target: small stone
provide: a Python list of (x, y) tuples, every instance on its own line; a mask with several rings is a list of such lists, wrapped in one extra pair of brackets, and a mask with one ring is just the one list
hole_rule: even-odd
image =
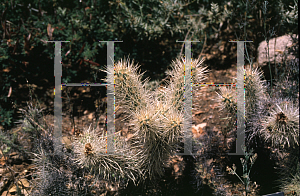
[[(290, 35), (285, 35), (280, 37), (274, 38), (269, 40), (269, 51), (270, 59), (271, 63), (274, 63), (275, 57), (276, 55), (276, 61), (277, 63), (282, 62), (282, 59), (284, 56), (285, 53), (287, 55), (287, 59), (295, 59), (295, 57), (293, 54), (289, 54), (289, 50), (294, 44), (298, 44), (294, 42)], [(269, 62), (267, 55), (267, 51), (268, 52), (266, 49), (267, 47), (267, 43), (268, 42), (264, 41), (260, 43), (257, 52), (258, 50), (258, 61), (259, 65), (264, 66)], [(295, 33), (292, 37), (294, 38), (298, 37)], [(275, 38), (276, 40), (276, 46), (275, 43)]]
[(4, 191), (1, 196), (10, 196), (12, 195), (7, 192), (9, 191)]
[(28, 181), (26, 180), (28, 179), (20, 179), (18, 183), (20, 187), (21, 186), (26, 188), (30, 187), (30, 185)]
[(71, 148), (72, 144), (71, 140), (66, 136), (63, 136), (62, 141), (63, 144), (65, 144), (66, 148)]

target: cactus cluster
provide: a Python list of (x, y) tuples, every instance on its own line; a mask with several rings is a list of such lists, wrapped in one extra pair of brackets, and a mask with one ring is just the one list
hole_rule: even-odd
[(76, 157), (74, 161), (78, 163), (82, 168), (87, 168), (90, 173), (94, 176), (99, 179), (103, 178), (115, 181), (126, 180), (131, 179), (134, 183), (139, 173), (137, 165), (137, 158), (132, 152), (124, 143), (124, 141), (120, 138), (120, 134), (116, 135), (115, 139), (116, 141), (116, 147), (115, 154), (108, 154), (106, 148), (106, 137), (98, 135), (95, 130), (91, 130), (91, 126), (85, 130), (80, 138), (76, 138), (73, 144), (75, 155)]
[[(126, 186), (130, 181), (136, 185), (141, 182), (148, 180), (152, 181), (161, 177), (164, 175), (164, 168), (172, 155), (180, 150), (180, 143), (184, 134), (183, 126), (184, 118), (183, 114), (184, 110), (184, 93), (185, 59), (182, 58), (172, 62), (172, 66), (173, 70), (168, 70), (166, 73), (170, 78), (165, 87), (159, 87), (158, 81), (151, 86), (148, 79), (141, 81), (142, 75), (138, 71), (139, 66), (135, 65), (133, 61), (123, 59), (116, 63), (113, 69), (109, 69), (103, 70), (109, 74), (114, 74), (115, 84), (115, 104), (127, 117), (130, 129), (134, 132), (133, 137), (129, 140), (125, 140), (118, 131), (114, 136), (115, 152), (112, 154), (107, 153), (107, 144), (105, 132), (101, 132), (97, 127), (89, 126), (79, 135), (73, 135), (71, 148), (63, 147), (62, 152), (58, 153), (54, 151), (53, 133), (54, 129), (43, 119), (42, 110), (38, 110), (36, 106), (30, 105), (28, 110), (21, 110), (25, 119), (18, 122), (22, 124), (24, 130), (33, 141), (32, 143), (31, 150), (36, 170), (33, 180), (34, 187), (31, 191), (32, 195), (79, 195), (91, 195), (90, 184), (94, 184), (102, 180), (107, 180), (110, 182), (116, 182), (122, 186)], [(203, 60), (197, 59), (190, 61), (193, 83), (199, 83), (204, 80), (207, 67), (202, 66)], [(93, 180), (86, 177), (93, 176)], [(108, 81), (105, 77), (104, 81)]]
[[(255, 68), (248, 66), (245, 70), (245, 113), (247, 140), (249, 142), (256, 136), (260, 136), (265, 141), (270, 141), (273, 147), (284, 146), (299, 145), (298, 141), (299, 139), (299, 108), (292, 100), (288, 100), (272, 97), (268, 94), (266, 82), (262, 76), (262, 72)], [(218, 100), (220, 104), (221, 108), (225, 108), (232, 116), (235, 116), (237, 111), (236, 100), (236, 93), (234, 89), (230, 87), (221, 87), (218, 94), (219, 98)]]
[[(266, 90), (266, 81), (262, 79), (262, 73), (258, 68), (254, 68), (251, 66), (247, 66), (244, 73), (245, 73), (244, 77), (245, 99), (245, 114), (246, 112), (245, 120), (248, 121), (252, 115), (258, 111), (259, 107), (262, 103), (264, 100), (268, 99), (268, 96)], [(237, 109), (237, 95), (235, 90), (231, 87), (225, 87), (225, 86), (220, 88), (220, 92), (218, 93), (217, 91), (218, 97), (218, 101), (220, 104), (222, 109), (226, 108), (227, 111), (233, 115), (236, 115)]]
[[(131, 148), (138, 157), (139, 161), (138, 165), (143, 176), (152, 180), (163, 175), (164, 171), (163, 166), (171, 155), (175, 152), (181, 137), (184, 133), (183, 128), (183, 121), (184, 83), (184, 70), (185, 62), (184, 58), (173, 61), (172, 66), (173, 69), (166, 72), (171, 79), (165, 88), (158, 88), (152, 91), (146, 86), (149, 86), (148, 81), (140, 82), (142, 75), (137, 72), (138, 66), (134, 66), (133, 62), (122, 60), (115, 64), (114, 70), (105, 70), (109, 75), (114, 73), (115, 79), (116, 105), (124, 109), (125, 112), (129, 114), (130, 123), (133, 127), (134, 134), (133, 141)], [(191, 61), (192, 78), (197, 82), (201, 82), (205, 77), (206, 67), (201, 66), (203, 60), (198, 59)]]
[[(37, 172), (34, 178), (35, 186), (32, 191), (33, 196), (41, 194), (46, 195), (79, 195), (91, 195), (85, 173), (86, 172), (94, 177), (94, 181), (88, 181), (92, 184), (100, 180), (107, 180), (125, 185), (130, 181), (137, 184), (146, 180), (154, 180), (164, 175), (164, 167), (168, 160), (178, 149), (179, 143), (184, 135), (183, 124), (183, 110), (182, 106), (184, 101), (184, 70), (185, 62), (183, 58), (173, 62), (173, 70), (167, 72), (171, 79), (165, 88), (160, 88), (156, 85), (150, 89), (148, 81), (142, 82), (141, 79), (142, 75), (137, 72), (138, 66), (128, 60), (121, 60), (115, 64), (114, 69), (107, 69), (108, 74), (114, 74), (115, 78), (115, 98), (117, 107), (122, 108), (124, 112), (128, 114), (128, 118), (134, 135), (129, 141), (125, 141), (120, 132), (114, 135), (115, 141), (115, 154), (107, 154), (106, 145), (106, 136), (97, 129), (90, 127), (85, 129), (79, 136), (74, 136), (71, 153), (64, 148), (63, 152), (59, 154), (55, 154), (51, 135), (52, 131), (49, 128), (49, 134), (39, 135), (39, 142), (35, 147), (33, 160), (36, 165)], [(203, 61), (198, 59), (191, 61), (192, 71), (194, 82), (201, 82), (205, 77), (206, 67), (201, 66)], [(29, 127), (27, 115), (24, 122), (27, 123), (25, 127)], [(44, 127), (37, 127), (38, 130)]]
[(265, 116), (262, 120), (262, 125), (263, 127), (260, 132), (264, 139), (265, 140), (270, 140), (273, 146), (285, 148), (283, 147), (299, 146), (299, 107), (295, 106), (290, 100), (283, 99), (279, 99), (275, 105), (276, 106), (270, 112), (270, 116)]
[[(40, 141), (34, 149), (34, 162), (38, 165), (35, 179), (36, 187), (32, 194), (48, 194), (50, 190), (55, 190), (57, 195), (66, 194), (71, 195), (81, 193), (88, 195), (88, 185), (84, 181), (85, 172), (93, 176), (95, 180), (103, 179), (125, 184), (130, 181), (137, 184), (146, 180), (154, 180), (164, 175), (164, 168), (170, 157), (180, 150), (179, 147), (185, 133), (183, 129), (184, 117), (184, 95), (185, 59), (181, 58), (172, 62), (172, 70), (165, 71), (169, 78), (165, 87), (160, 87), (158, 82), (150, 84), (148, 79), (142, 82), (141, 79), (143, 74), (138, 73), (139, 66), (129, 60), (123, 59), (116, 63), (113, 69), (103, 70), (110, 74), (114, 74), (115, 84), (115, 104), (126, 114), (133, 136), (129, 141), (125, 140), (119, 132), (114, 135), (115, 141), (115, 154), (107, 154), (106, 145), (106, 136), (97, 129), (86, 128), (81, 135), (74, 137), (71, 153), (65, 150), (62, 154), (54, 155), (52, 138), (50, 128), (49, 134), (37, 135)], [(273, 146), (289, 147), (299, 145), (299, 109), (291, 99), (271, 99), (267, 91), (267, 86), (262, 77), (262, 72), (249, 66), (245, 70), (245, 87), (246, 129), (248, 140), (257, 135), (265, 141), (270, 141)], [(236, 91), (231, 87), (222, 87), (217, 96), (222, 108), (227, 110), (234, 117), (237, 111)], [(192, 83), (201, 83), (206, 77), (207, 67), (202, 66), (203, 60), (193, 59), (191, 65)], [(25, 128), (33, 123), (29, 120), (36, 117), (38, 122), (41, 111), (37, 110), (33, 117), (27, 115), (24, 122)], [(41, 125), (34, 129), (44, 129)], [(71, 168), (65, 170), (66, 165)], [(69, 174), (66, 170), (73, 171)]]
[[(279, 173), (282, 177), (284, 183), (282, 186), (282, 191), (291, 190), (295, 190), (294, 184), (299, 182), (298, 178), (299, 174), (299, 165), (297, 152), (300, 153), (297, 149), (299, 146), (299, 108), (297, 98), (296, 100), (297, 94), (293, 93), (289, 93), (290, 96), (286, 96), (277, 92), (269, 93), (274, 91), (274, 89), (269, 87), (266, 80), (263, 79), (263, 73), (257, 68), (253, 68), (251, 65), (246, 67), (244, 74), (245, 94), (245, 123), (246, 127), (245, 132), (246, 136), (245, 140), (247, 147), (255, 145), (257, 146), (259, 139), (261, 144), (262, 143), (266, 145), (269, 149), (273, 149), (273, 153), (282, 156), (282, 152), (286, 151), (289, 156), (285, 159), (291, 161), (288, 167), (284, 167), (280, 166), (281, 170)], [(237, 108), (236, 91), (231, 87), (222, 87), (218, 93), (218, 101), (222, 109), (226, 109), (230, 114), (231, 121), (232, 120), (236, 119)], [(276, 84), (276, 89), (285, 89), (284, 84), (297, 83), (297, 80), (293, 81), (293, 77), (291, 81), (286, 79), (285, 83), (280, 83), (281, 79), (280, 78)], [(248, 185), (250, 182), (249, 173), (244, 170), (244, 164), (243, 167), (243, 171), (247, 178), (244, 178), (243, 184), (247, 185), (244, 190), (248, 191)], [(228, 173), (237, 175), (235, 172), (235, 166), (233, 166), (233, 170), (227, 167)], [(290, 179), (288, 174), (292, 173), (293, 177), (291, 182), (285, 179)], [(289, 164), (285, 162), (282, 164), (286, 165)], [(252, 159), (251, 162), (252, 167)]]

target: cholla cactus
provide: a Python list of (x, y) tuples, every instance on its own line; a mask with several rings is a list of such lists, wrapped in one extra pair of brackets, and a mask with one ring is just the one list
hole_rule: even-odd
[[(259, 129), (262, 127), (260, 122), (262, 117), (267, 113), (265, 105), (269, 99), (269, 95), (267, 93), (267, 87), (266, 82), (263, 78), (262, 72), (258, 68), (254, 68), (251, 66), (247, 66), (245, 70), (244, 82), (245, 86), (245, 120), (246, 124), (247, 142), (249, 144), (255, 141), (259, 133)], [(218, 96), (218, 102), (220, 103), (221, 109), (226, 109), (230, 114), (230, 119), (235, 121), (237, 112), (237, 94), (235, 90), (231, 87), (221, 87)]]
[[(53, 137), (49, 134), (47, 134), (41, 138), (36, 142), (38, 142), (37, 146), (37, 153), (33, 153), (34, 156), (33, 161), (36, 168), (35, 177), (33, 181), (35, 186), (32, 191), (31, 195), (70, 195), (71, 191), (68, 187), (69, 182), (70, 183), (68, 175), (64, 169), (65, 167), (69, 168), (72, 166), (72, 162), (68, 159), (68, 155), (64, 153), (58, 154), (54, 154), (54, 148)], [(51, 132), (53, 130), (48, 130)]]
[(140, 143), (136, 146), (137, 152), (141, 157), (140, 161), (142, 168), (146, 174), (150, 179), (154, 179), (162, 176), (164, 171), (163, 167), (169, 157), (173, 154), (176, 149), (176, 144), (180, 139), (182, 135), (183, 115), (174, 110), (168, 102), (163, 102), (158, 101), (154, 102), (149, 102), (146, 108), (141, 108), (134, 113), (132, 123), (135, 125), (133, 129), (136, 134), (136, 140)]
[[(116, 104), (123, 108), (131, 114), (131, 118), (130, 125), (134, 125), (133, 129), (135, 133), (134, 141), (132, 147), (139, 158), (139, 164), (140, 168), (146, 176), (152, 179), (163, 175), (163, 167), (171, 154), (174, 153), (176, 144), (182, 134), (183, 115), (182, 115), (184, 96), (184, 59), (181, 60), (177, 59), (173, 64), (173, 70), (166, 73), (172, 78), (167, 88), (159, 88), (155, 91), (151, 91), (147, 88), (147, 80), (144, 84), (140, 81), (141, 76), (137, 71), (138, 66), (134, 66), (129, 60), (116, 63), (114, 70), (108, 70), (105, 72), (112, 73), (115, 71)], [(205, 68), (200, 66), (203, 61), (198, 59), (191, 62), (194, 83), (201, 82), (204, 78)]]
[[(115, 64), (114, 69), (105, 68), (107, 70), (101, 70), (110, 74), (114, 74), (115, 84), (116, 84), (115, 89), (115, 93), (116, 105), (119, 105), (120, 107), (125, 109), (125, 111), (130, 112), (130, 110), (135, 110), (139, 107), (145, 107), (147, 98), (151, 97), (151, 93), (145, 87), (148, 81), (148, 80), (144, 81), (144, 85), (141, 81), (142, 74), (137, 73), (139, 66), (135, 66), (133, 60), (131, 63), (129, 59), (125, 60), (121, 60)], [(107, 83), (107, 78), (103, 80)]]
[(155, 109), (155, 105), (150, 103), (147, 107), (141, 108), (134, 113), (132, 122), (135, 126), (133, 128), (136, 134), (136, 139), (141, 144), (136, 145), (138, 153), (141, 157), (140, 161), (142, 169), (151, 180), (157, 176), (163, 176), (163, 169), (162, 167), (171, 153), (172, 149), (169, 143), (167, 142), (165, 133), (163, 127), (160, 123), (162, 119), (160, 118), (159, 114)]
[[(246, 116), (245, 115), (246, 121), (250, 119), (252, 114), (256, 113), (261, 103), (268, 98), (268, 96), (266, 92), (267, 86), (266, 88), (265, 82), (262, 78), (262, 72), (257, 69), (259, 68), (252, 68), (252, 66), (248, 66), (245, 70), (245, 78), (244, 82), (245, 86), (245, 100), (246, 106), (245, 104)], [(222, 109), (226, 108), (232, 115), (236, 115), (237, 109), (237, 101), (236, 99), (237, 95), (235, 91), (234, 92), (232, 87), (221, 87), (220, 90), (218, 102), (222, 104), (221, 105)]]
[[(83, 172), (87, 171), (97, 179), (113, 180), (119, 182), (125, 183), (130, 180), (135, 183), (137, 183), (146, 178), (152, 180), (163, 175), (164, 171), (163, 167), (167, 161), (174, 153), (183, 133), (183, 127), (184, 75), (184, 68), (185, 64), (184, 59), (173, 61), (173, 66), (174, 70), (166, 72), (172, 77), (166, 88), (147, 88), (147, 81), (142, 83), (141, 78), (142, 75), (137, 72), (138, 67), (128, 60), (122, 60), (115, 64), (115, 68), (106, 70), (107, 74), (115, 74), (115, 87), (116, 105), (124, 111), (129, 114), (128, 118), (130, 123), (129, 125), (133, 125), (134, 136), (127, 144), (120, 134), (115, 134), (115, 154), (107, 154), (106, 149), (106, 137), (99, 135), (96, 130), (89, 128), (85, 130), (79, 138), (74, 137), (72, 156), (67, 156), (65, 151), (58, 155), (52, 155), (54, 150), (51, 136), (42, 141), (47, 141), (47, 145), (41, 144), (37, 150), (41, 150), (35, 154), (35, 162), (38, 168), (37, 189), (41, 188), (41, 191), (35, 191), (36, 194), (44, 194), (49, 195), (48, 191), (54, 186), (63, 187), (55, 192), (59, 195), (70, 195), (76, 185), (71, 179), (76, 175), (67, 174), (64, 170), (63, 165), (69, 165)], [(203, 61), (198, 59), (191, 62), (193, 78), (193, 83), (201, 82), (205, 77), (206, 68), (200, 66)], [(85, 189), (89, 187), (82, 187)]]
[(286, 195), (300, 195), (300, 164), (298, 160), (298, 157), (296, 157), (296, 161), (293, 162), (295, 163), (297, 168), (295, 172), (294, 170), (294, 173), (289, 173), (292, 175), (287, 178), (284, 178), (280, 187), (281, 187), (281, 192), (282, 190), (285, 194)]
[(299, 173), (295, 175), (294, 175), (292, 179), (291, 178), (290, 182), (286, 182), (281, 189), (281, 190), (285, 192), (286, 195), (299, 195), (300, 193), (300, 175)]
[(139, 171), (139, 167), (136, 165), (137, 161), (136, 157), (132, 154), (130, 150), (125, 146), (120, 137), (120, 135), (116, 135), (116, 147), (115, 154), (107, 154), (106, 149), (106, 139), (103, 134), (102, 137), (98, 136), (95, 130), (91, 130), (91, 125), (90, 128), (84, 131), (82, 137), (75, 140), (74, 145), (74, 152), (76, 157), (76, 161), (84, 168), (86, 168), (96, 177), (107, 179), (112, 179), (116, 181), (124, 180), (128, 180), (130, 179), (136, 183), (138, 175), (142, 172)]
[[(180, 61), (180, 59), (176, 59), (176, 61), (173, 61), (171, 66), (173, 70), (170, 70), (166, 71), (166, 74), (171, 77), (171, 81), (168, 83), (168, 87), (165, 96), (166, 98), (171, 100), (171, 102), (175, 108), (179, 111), (183, 109), (184, 95), (184, 81), (185, 73), (184, 69), (185, 65), (185, 60), (183, 57)], [(205, 78), (206, 80), (207, 67), (202, 66), (204, 59), (197, 58), (199, 59), (192, 60), (191, 63), (192, 83), (201, 83)]]
[(259, 107), (259, 105), (262, 101), (268, 99), (266, 82), (267, 81), (263, 80), (263, 76), (262, 72), (257, 69), (259, 68), (253, 68), (249, 65), (245, 70), (245, 79), (244, 81), (245, 85), (246, 109), (245, 107), (246, 112), (246, 116), (249, 118), (250, 117), (250, 113), (256, 113)]
[(233, 89), (232, 87), (222, 87), (221, 86), (219, 94), (217, 91), (218, 97), (217, 101), (220, 103), (221, 110), (222, 110), (226, 109), (232, 116), (235, 115), (236, 115), (237, 110), (237, 106), (236, 93)]
[(265, 140), (270, 140), (272, 143), (272, 145), (277, 147), (279, 146), (283, 147), (288, 146), (295, 145), (295, 144), (299, 146), (299, 108), (293, 104), (290, 100), (283, 100), (279, 99), (278, 103), (275, 103), (276, 107), (270, 111), (270, 116), (266, 116), (262, 121), (263, 128), (259, 131)]
[[(184, 81), (184, 69), (185, 63), (183, 58), (172, 62), (172, 69), (165, 72), (171, 79), (166, 88), (161, 88), (157, 89), (154, 103), (149, 102), (149, 106), (143, 110), (152, 111), (152, 116), (156, 116), (151, 123), (149, 120), (147, 125), (144, 124), (143, 131), (137, 131), (137, 133), (148, 133), (148, 135), (144, 135), (145, 143), (144, 143), (147, 149), (144, 153), (146, 158), (144, 159), (147, 164), (150, 177), (152, 177), (156, 175), (161, 176), (163, 171), (161, 165), (163, 165), (176, 148), (176, 144), (183, 134), (183, 121)], [(204, 80), (205, 77), (206, 67), (202, 67), (203, 60), (198, 59), (191, 61), (191, 70), (193, 83), (198, 83)], [(150, 160), (151, 165), (145, 160)], [(151, 107), (151, 105), (155, 105), (157, 107)], [(153, 139), (149, 139), (151, 134)], [(135, 115), (139, 117), (139, 114)], [(139, 134), (140, 137), (143, 136)]]

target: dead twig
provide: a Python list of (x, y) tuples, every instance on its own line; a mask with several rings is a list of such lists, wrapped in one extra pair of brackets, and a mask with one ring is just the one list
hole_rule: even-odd
[[(184, 40), (186, 41), (191, 29), (193, 28), (191, 27), (188, 31), (186, 35)], [(181, 57), (183, 51), (184, 45), (184, 43), (183, 43), (181, 48), (180, 57)]]

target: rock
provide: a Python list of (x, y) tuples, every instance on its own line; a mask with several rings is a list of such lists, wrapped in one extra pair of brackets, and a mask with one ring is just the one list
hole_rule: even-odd
[[(286, 35), (279, 37), (276, 38), (276, 47), (275, 44), (275, 38), (269, 40), (269, 50), (272, 79), (274, 79), (279, 76), (276, 76), (276, 68), (277, 70), (277, 74), (282, 73), (285, 71), (286, 67), (284, 66), (279, 66), (279, 64), (285, 63), (285, 65), (289, 65), (289, 62), (291, 62), (291, 60), (299, 59), (298, 54), (299, 56), (298, 39), (298, 35), (295, 34), (291, 36), (290, 35)], [(258, 50), (257, 48), (258, 53), (257, 58), (258, 56), (257, 62), (254, 63), (261, 68), (264, 74), (266, 80), (270, 81), (271, 77), (270, 70), (269, 71), (267, 52), (266, 47), (267, 49), (267, 45), (266, 41), (264, 41), (259, 44)], [(275, 62), (275, 55), (276, 57), (276, 65)]]
[(29, 188), (30, 186), (30, 185), (27, 179), (20, 179), (18, 182), (19, 186), (24, 187), (22, 188), (26, 187), (24, 188)]
[(5, 174), (9, 172), (8, 169), (4, 168), (0, 168), (0, 177), (5, 175)]
[(5, 191), (1, 193), (3, 194), (0, 196), (10, 196), (12, 195), (7, 192), (9, 191)]
[(206, 123), (202, 123), (200, 124), (196, 125), (198, 126), (193, 125), (192, 128), (193, 137), (197, 139), (200, 138), (202, 138), (203, 135), (206, 135), (206, 132), (202, 129), (208, 124)]
[[(274, 64), (275, 60), (275, 55), (276, 57), (276, 63), (278, 62), (282, 63), (285, 57), (286, 54), (287, 56), (287, 60), (291, 60), (296, 58), (295, 54), (290, 50), (296, 47), (293, 47), (298, 45), (298, 35), (294, 34), (292, 36), (288, 35), (285, 35), (280, 37), (274, 38), (269, 40), (269, 52), (270, 60), (271, 64)], [(258, 50), (258, 58), (257, 60), (259, 65), (262, 67), (268, 64), (267, 49), (267, 43), (268, 42), (264, 41), (260, 43), (257, 52)], [(276, 40), (276, 46), (275, 43), (275, 38)]]
[(63, 136), (62, 139), (62, 143), (66, 145), (64, 146), (68, 149), (71, 149), (72, 147), (72, 142), (68, 136)]

